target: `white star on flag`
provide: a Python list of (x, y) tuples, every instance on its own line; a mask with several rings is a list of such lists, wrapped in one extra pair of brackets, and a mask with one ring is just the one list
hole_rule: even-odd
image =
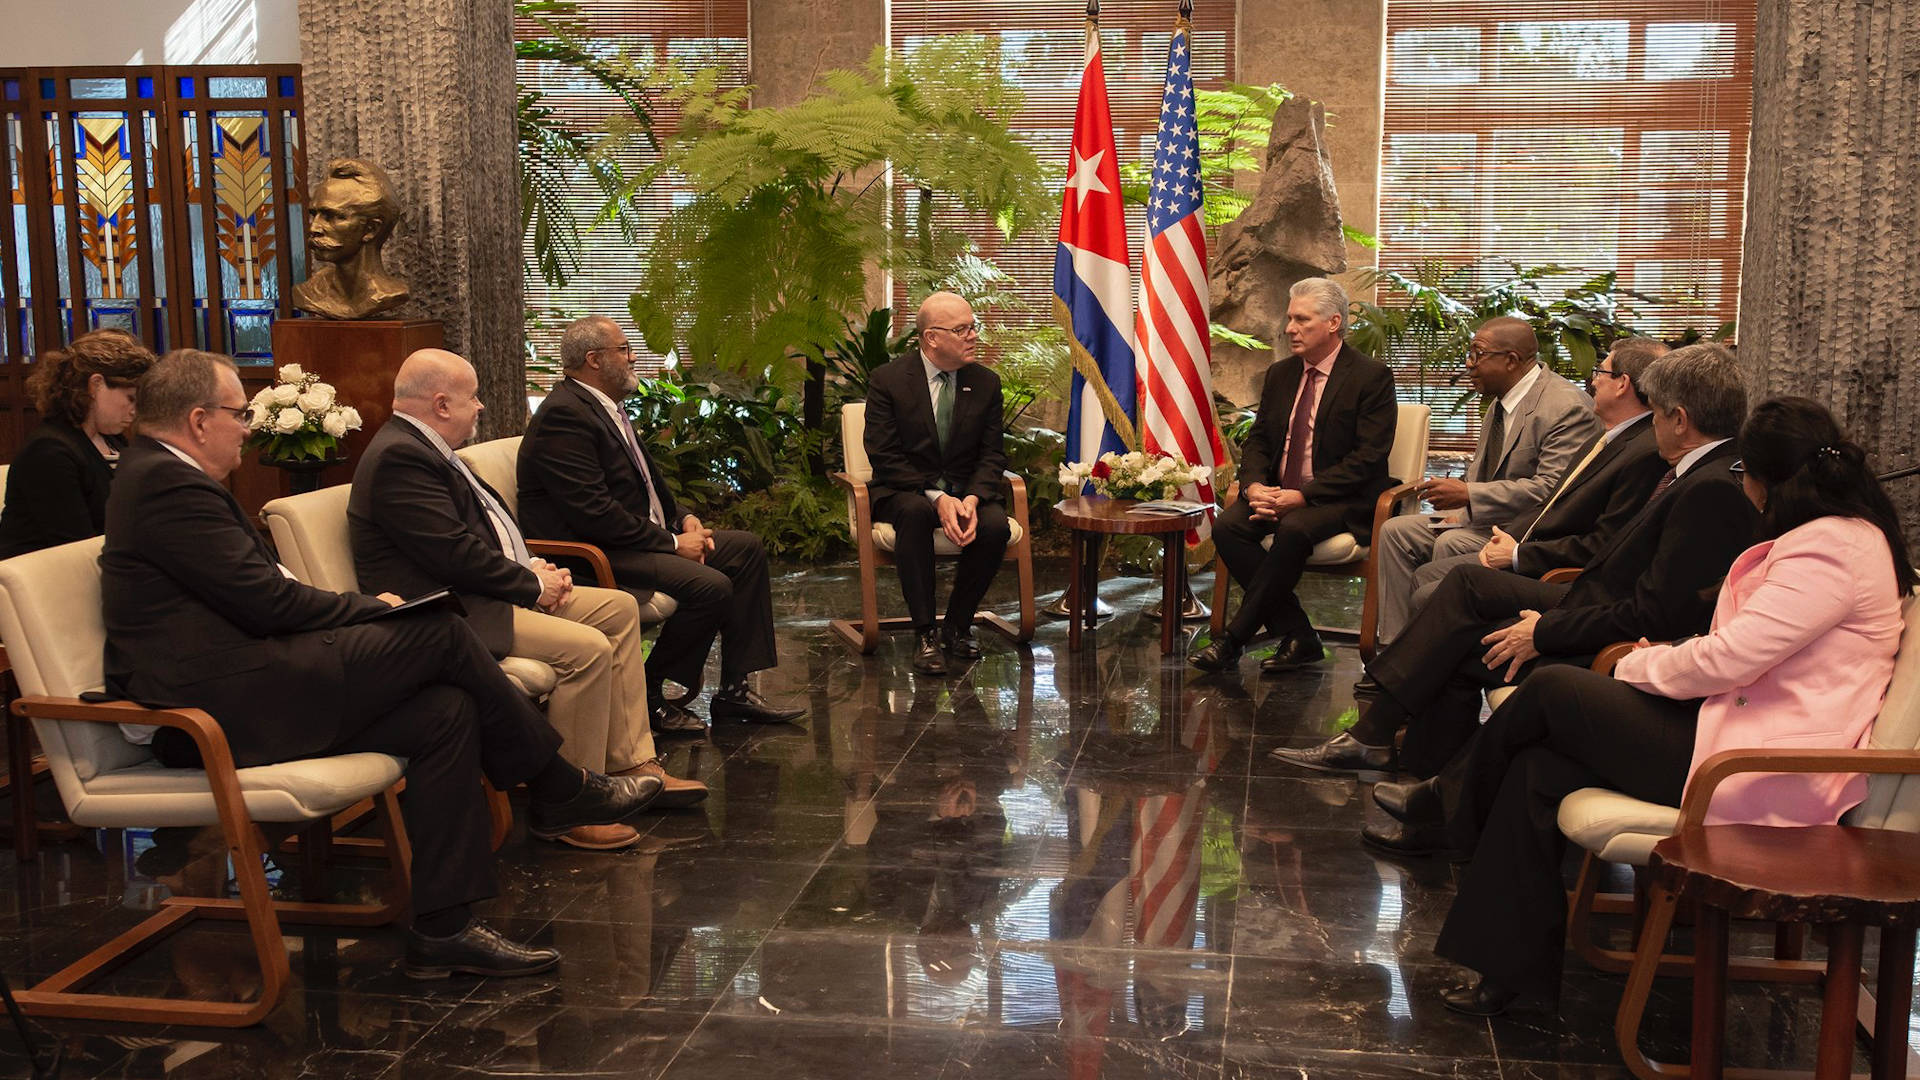
[(1105, 149), (1096, 151), (1091, 157), (1082, 157), (1077, 151), (1073, 152), (1073, 173), (1066, 185), (1068, 189), (1078, 192), (1078, 206), (1083, 207), (1088, 194), (1092, 192), (1109, 193), (1108, 189), (1098, 176), (1098, 168), (1105, 154)]

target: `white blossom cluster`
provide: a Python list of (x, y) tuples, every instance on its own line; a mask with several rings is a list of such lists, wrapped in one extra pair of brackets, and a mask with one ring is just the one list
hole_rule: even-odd
[(1123, 454), (1107, 452), (1094, 462), (1069, 462), (1059, 468), (1059, 481), (1067, 493), (1076, 494), (1090, 482), (1097, 493), (1116, 498), (1158, 499), (1174, 497), (1188, 484), (1197, 484), (1210, 479), (1210, 472), (1203, 466), (1184, 463), (1164, 454), (1134, 451)]
[(334, 387), (295, 364), (287, 364), (278, 369), (276, 384), (260, 391), (252, 400), (253, 416), (250, 429), (261, 439), (297, 436), (304, 432), (322, 434), (335, 441), (362, 427), (362, 417), (355, 408), (337, 402)]

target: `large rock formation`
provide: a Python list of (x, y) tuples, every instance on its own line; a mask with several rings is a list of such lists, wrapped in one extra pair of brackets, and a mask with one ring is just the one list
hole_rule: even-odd
[[(1213, 321), (1272, 343), (1282, 341), (1290, 286), (1302, 278), (1343, 273), (1348, 267), (1330, 158), (1325, 143), (1324, 114), (1321, 105), (1296, 98), (1276, 111), (1260, 185), (1249, 208), (1221, 230), (1218, 247), (1211, 260), (1210, 293)], [(1274, 354), (1216, 345), (1214, 357), (1214, 386), (1234, 401), (1249, 401), (1257, 392), (1259, 376)]]

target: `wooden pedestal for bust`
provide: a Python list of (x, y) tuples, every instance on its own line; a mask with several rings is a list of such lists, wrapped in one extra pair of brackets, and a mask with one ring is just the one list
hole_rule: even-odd
[[(323, 471), (320, 484), (327, 486), (350, 482), (358, 460), (374, 434), (390, 417), (394, 374), (405, 357), (418, 349), (444, 347), (443, 324), (436, 320), (332, 320), (300, 317), (276, 319), (272, 327), (275, 369), (262, 372), (266, 380), (245, 379), (248, 395), (271, 383), (279, 366), (297, 364), (336, 387), (338, 400), (359, 410), (364, 426), (343, 440), (341, 451), (348, 461)], [(235, 494), (249, 513), (257, 513), (262, 504), (291, 492), (290, 479), (282, 470), (260, 465), (257, 454), (250, 451), (234, 481)]]

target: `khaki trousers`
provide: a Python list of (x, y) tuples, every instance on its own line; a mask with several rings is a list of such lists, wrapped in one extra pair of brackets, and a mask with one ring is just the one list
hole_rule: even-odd
[(621, 590), (577, 586), (551, 615), (520, 607), (514, 610), (512, 655), (543, 662), (553, 667), (559, 679), (548, 703), (548, 721), (564, 741), (559, 752), (568, 762), (603, 773), (616, 773), (654, 757), (638, 607), (632, 596)]

